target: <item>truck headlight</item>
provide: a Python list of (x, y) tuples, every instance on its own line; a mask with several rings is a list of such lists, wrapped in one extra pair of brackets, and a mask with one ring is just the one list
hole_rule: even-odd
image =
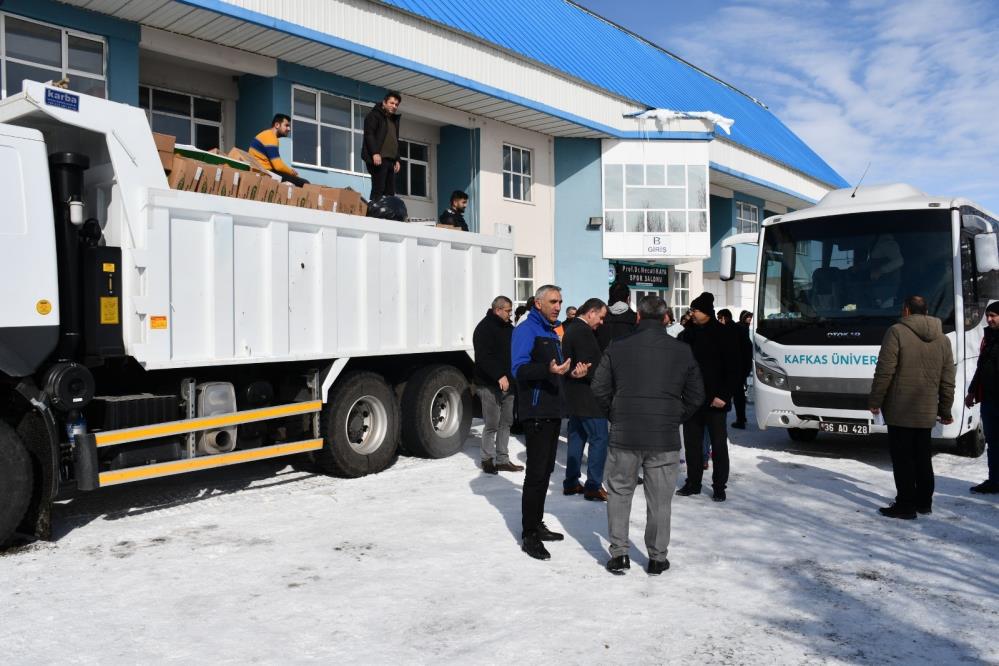
[(756, 367), (756, 375), (759, 381), (769, 386), (782, 390), (788, 390), (788, 378), (786, 374), (776, 369), (757, 364)]

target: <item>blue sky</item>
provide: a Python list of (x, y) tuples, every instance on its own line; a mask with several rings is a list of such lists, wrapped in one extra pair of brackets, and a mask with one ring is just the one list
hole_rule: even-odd
[(906, 181), (931, 194), (968, 197), (999, 215), (999, 5), (999, 0), (703, 0), (699, 2), (668, 0), (577, 0), (580, 4), (646, 38), (761, 100), (848, 181), (855, 184), (871, 162), (865, 184)]

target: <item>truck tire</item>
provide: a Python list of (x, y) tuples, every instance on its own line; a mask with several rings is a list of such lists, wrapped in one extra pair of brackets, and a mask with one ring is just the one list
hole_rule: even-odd
[(962, 435), (956, 441), (956, 451), (958, 455), (971, 458), (978, 458), (986, 451), (986, 440), (980, 422), (977, 428)]
[(7, 544), (24, 517), (32, 495), (34, 481), (29, 455), (16, 433), (4, 422), (0, 421), (0, 548)]
[(431, 365), (418, 370), (407, 381), (401, 400), (402, 418), (402, 447), (408, 454), (430, 458), (442, 458), (450, 456), (461, 450), (470, 431), (473, 409), (473, 402), (466, 378), (460, 371), (450, 365)]
[(787, 432), (791, 440), (798, 442), (810, 442), (816, 440), (819, 431), (816, 429), (790, 428)]
[(338, 476), (354, 478), (379, 472), (390, 466), (397, 456), (400, 424), (398, 403), (392, 389), (382, 377), (372, 372), (360, 371), (346, 374), (338, 379), (331, 390), (321, 416), (322, 432), (324, 447), (313, 454), (314, 461), (324, 472)]

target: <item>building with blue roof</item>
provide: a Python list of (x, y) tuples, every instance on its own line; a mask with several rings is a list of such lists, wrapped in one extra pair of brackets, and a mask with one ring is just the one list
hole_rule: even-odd
[(716, 304), (752, 310), (752, 256), (740, 252), (739, 278), (727, 284), (717, 280), (719, 246), (724, 236), (756, 229), (764, 217), (807, 206), (846, 182), (758, 100), (652, 43), (567, 0), (464, 0), (333, 0), (289, 3), (276, 0), (6, 0), (0, 8), (2, 95), (17, 93), (23, 79), (69, 78), (71, 87), (145, 108), (153, 129), (203, 148), (245, 147), (276, 111), (293, 115), (292, 137), (282, 140), (281, 154), (312, 182), (369, 192), (370, 179), (360, 156), (361, 118), (389, 89), (402, 92), (401, 163), (397, 184), (413, 218), (436, 219), (455, 189), (471, 194), (467, 219), (472, 230), (492, 234), (498, 224), (513, 228), (517, 256), (512, 298), (521, 303), (542, 283), (562, 284), (567, 305), (607, 293), (608, 282), (618, 273), (633, 286), (633, 299), (648, 291), (663, 294), (679, 312), (704, 287), (716, 292)]

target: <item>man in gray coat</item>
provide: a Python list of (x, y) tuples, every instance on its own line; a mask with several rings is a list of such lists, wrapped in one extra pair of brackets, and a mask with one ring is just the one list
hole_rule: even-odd
[(928, 315), (927, 303), (921, 296), (909, 296), (904, 302), (901, 321), (890, 327), (883, 338), (869, 398), (869, 409), (875, 416), (883, 410), (888, 432), (893, 471), (897, 492), (895, 503), (878, 511), (887, 518), (914, 519), (918, 513), (931, 514), (934, 479), (931, 452), (931, 431), (938, 419), (943, 424), (951, 424), (955, 385), (955, 367), (950, 341), (943, 333), (940, 319)]
[(680, 453), (679, 426), (698, 410), (705, 398), (699, 367), (689, 346), (671, 337), (665, 328), (667, 307), (662, 298), (650, 295), (639, 300), (637, 328), (634, 333), (615, 340), (607, 349), (591, 383), (591, 388), (598, 401), (608, 412), (611, 425), (608, 457), (605, 474), (608, 496), (608, 519), (611, 557), (605, 568), (619, 576), (630, 568), (628, 540), (631, 505), (640, 467), (644, 473), (644, 489), (647, 506), (646, 543), (649, 558), (648, 573), (657, 576), (670, 567), (667, 554), (670, 537), (671, 502), (678, 474)]

